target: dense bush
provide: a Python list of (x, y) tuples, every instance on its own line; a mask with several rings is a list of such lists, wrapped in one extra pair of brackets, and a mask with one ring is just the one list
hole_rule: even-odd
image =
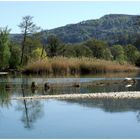
[(6, 27), (7, 28), (1, 28), (0, 31), (0, 69), (4, 69), (9, 67), (10, 52), (9, 43), (9, 34), (10, 30)]
[(92, 52), (93, 57), (95, 57), (99, 59), (108, 59), (106, 60), (111, 59), (111, 57), (112, 57), (109, 49), (108, 48), (108, 44), (106, 42), (98, 40), (90, 40), (86, 42), (85, 41), (85, 46), (89, 47)]
[(44, 49), (40, 48), (37, 48), (33, 50), (31, 54), (31, 59), (37, 60), (38, 59), (45, 58), (47, 55), (46, 51)]
[(111, 52), (113, 56), (113, 60), (115, 60), (119, 62), (120, 63), (124, 63), (126, 60), (125, 52), (124, 51), (123, 46), (119, 45), (115, 45), (111, 47)]
[(130, 63), (135, 64), (135, 63), (140, 56), (140, 53), (135, 46), (131, 45), (126, 45), (124, 48), (125, 54), (127, 58), (127, 61)]
[(20, 63), (21, 52), (20, 47), (19, 45), (11, 43), (10, 48), (10, 52), (11, 54), (9, 62), (9, 67), (13, 69), (18, 68), (18, 67)]

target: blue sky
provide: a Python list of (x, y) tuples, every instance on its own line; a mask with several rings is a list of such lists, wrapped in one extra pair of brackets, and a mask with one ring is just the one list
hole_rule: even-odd
[(34, 17), (34, 22), (43, 29), (50, 29), (68, 24), (75, 23), (85, 20), (90, 19), (94, 19), (99, 18), (104, 15), (113, 13), (120, 14), (128, 14), (135, 15), (140, 14), (140, 2), (102, 2), (88, 1), (90, 2), (83, 1), (79, 2), (79, 1), (75, 2), (73, 1), (69, 2), (63, 1), (60, 2), (56, 1), (41, 1), (43, 2), (35, 1), (28, 1), (22, 2), (24, 1), (6, 2), (0, 1), (0, 27), (4, 27), (4, 26), (8, 25), (8, 27), (12, 29), (11, 33), (16, 33), (20, 32), (19, 28), (17, 26), (20, 22), (23, 16), (30, 15)]

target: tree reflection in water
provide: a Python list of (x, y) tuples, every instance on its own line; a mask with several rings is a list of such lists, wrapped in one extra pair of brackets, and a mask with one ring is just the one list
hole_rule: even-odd
[(11, 99), (10, 101), (11, 97), (11, 89), (6, 89), (6, 83), (1, 83), (0, 86), (0, 106), (3, 107), (7, 107), (7, 109), (10, 105), (11, 107)]
[(79, 104), (86, 107), (95, 108), (100, 108), (106, 112), (114, 113), (115, 112), (122, 112), (131, 111), (136, 112), (136, 117), (138, 122), (140, 122), (140, 99), (72, 99), (68, 100), (62, 100), (70, 103), (74, 103)]
[[(32, 125), (40, 118), (44, 115), (43, 108), (43, 104), (38, 100), (31, 100), (33, 99), (29, 100), (18, 101), (18, 105), (16, 109), (19, 111), (22, 111), (22, 115), (21, 120), (24, 124), (24, 127), (30, 129), (31, 129), (35, 126)], [(23, 84), (22, 87), (22, 96), (25, 97), (25, 89)], [(26, 97), (27, 96), (32, 94), (34, 93), (29, 92), (31, 93), (27, 93), (29, 91), (26, 91)]]

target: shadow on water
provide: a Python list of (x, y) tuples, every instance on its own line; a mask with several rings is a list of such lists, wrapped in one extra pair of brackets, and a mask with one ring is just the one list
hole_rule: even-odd
[[(129, 91), (140, 91), (140, 80), (137, 80), (136, 84), (129, 86), (125, 84), (119, 83), (109, 84), (105, 84), (94, 86), (90, 85), (92, 86), (68, 87), (63, 86), (59, 87), (54, 87), (47, 90), (45, 90), (42, 88), (35, 89), (31, 89), (30, 85), (30, 81), (34, 81), (28, 77), (20, 78), (13, 77), (13, 83), (8, 79), (10, 78), (1, 79), (0, 90), (0, 108), (6, 107), (10, 107), (11, 105), (11, 97), (14, 96), (21, 96), (26, 97), (24, 96), (45, 95), (66, 94), (79, 93), (83, 94), (86, 93), (107, 92)], [(99, 108), (105, 111), (106, 112), (112, 113), (119, 112), (129, 112), (127, 111), (136, 112), (136, 117), (139, 123), (140, 121), (140, 99), (121, 99), (117, 100), (111, 99), (72, 99), (70, 100), (60, 100), (72, 104), (77, 104), (81, 106), (92, 108)], [(21, 121), (24, 125), (25, 128), (29, 129), (29, 130), (34, 128), (34, 124), (38, 121), (37, 120), (41, 119), (46, 111), (44, 109), (44, 104), (43, 100), (23, 100), (21, 101), (17, 101), (16, 107), (16, 111), (21, 113)], [(10, 88), (5, 88), (6, 86)], [(9, 85), (6, 84), (11, 84)]]
[[(30, 129), (32, 129), (34, 126), (33, 125), (36, 121), (42, 117), (44, 113), (43, 110), (43, 105), (40, 100), (28, 100), (24, 99), (23, 101), (18, 101), (18, 103), (16, 109), (17, 111), (21, 111), (22, 113), (21, 121), (23, 122), (25, 128)], [(25, 89), (29, 87), (25, 87), (29, 85), (27, 84), (28, 80), (23, 80), (23, 82), (21, 86), (21, 93), (23, 97), (24, 97), (28, 95), (34, 95), (34, 92), (32, 91), (29, 92), (29, 90), (27, 93)]]
[(106, 112), (112, 113), (121, 112), (126, 112), (130, 111), (133, 112), (137, 112), (137, 113), (136, 117), (138, 122), (140, 122), (140, 99), (69, 99), (65, 100), (60, 100), (68, 103), (77, 104), (81, 106), (91, 108), (99, 108)]
[[(38, 100), (24, 100), (22, 101), (17, 101), (18, 103), (17, 102), (16, 110), (22, 112), (21, 120), (23, 123), (25, 128), (30, 129), (34, 128), (33, 127), (33, 124), (39, 119), (43, 116), (44, 112), (43, 108), (43, 104)], [(14, 96), (24, 96), (22, 97), (34, 95), (34, 93), (30, 90), (25, 90), (29, 87), (26, 86), (28, 85), (24, 83), (28, 81), (23, 81), (23, 83), (20, 88), (19, 87), (13, 87), (13, 85), (9, 84), (7, 84), (8, 82), (8, 80), (3, 80), (3, 81), (0, 85), (0, 111), (2, 107), (3, 108), (10, 108), (12, 106), (12, 102), (11, 97)], [(10, 87), (12, 86), (12, 88)]]
[[(30, 129), (32, 129), (34, 127), (34, 123), (43, 116), (44, 113), (43, 110), (44, 112), (43, 107), (43, 103), (42, 105), (41, 101), (37, 100), (25, 100), (21, 101), (18, 101), (18, 103), (16, 107), (16, 110), (22, 112), (21, 120), (23, 123), (25, 128)], [(24, 91), (23, 89), (23, 93), (24, 95)]]
[(33, 94), (36, 95), (34, 94), (41, 95), (49, 95), (64, 94), (68, 94), (81, 93), (79, 94), (90, 93), (108, 92), (112, 92), (129, 91), (140, 91), (140, 80), (136, 80), (138, 81), (134, 84), (125, 84), (121, 82), (119, 83), (120, 82), (114, 83), (116, 82), (112, 83), (105, 83), (107, 84), (102, 83), (98, 85), (83, 85), (85, 86), (81, 85), (80, 87), (69, 86), (68, 87), (66, 86), (62, 86), (64, 85), (57, 87), (52, 87), (46, 90), (42, 89), (44, 88), (38, 89), (36, 89), (32, 91)]
[(6, 84), (0, 84), (0, 106), (3, 107), (7, 107), (7, 109), (10, 105), (11, 107), (11, 99), (10, 101), (11, 97), (11, 90), (7, 88), (6, 90), (5, 86), (6, 88)]

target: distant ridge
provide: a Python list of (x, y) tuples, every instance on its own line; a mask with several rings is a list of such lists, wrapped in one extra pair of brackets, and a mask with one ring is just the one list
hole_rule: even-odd
[[(106, 15), (98, 19), (90, 20), (83, 21), (75, 24), (69, 24), (65, 26), (49, 30), (45, 30), (40, 34), (42, 34), (42, 38), (47, 42), (47, 36), (51, 35), (55, 35), (62, 41), (66, 43), (78, 43), (91, 39), (95, 39), (104, 40), (108, 42), (110, 44), (125, 44), (134, 43), (139, 35), (140, 35), (140, 17), (139, 15), (135, 15), (115, 14), (108, 14), (110, 15)], [(19, 35), (12, 35), (11, 38), (14, 39), (19, 37)]]

